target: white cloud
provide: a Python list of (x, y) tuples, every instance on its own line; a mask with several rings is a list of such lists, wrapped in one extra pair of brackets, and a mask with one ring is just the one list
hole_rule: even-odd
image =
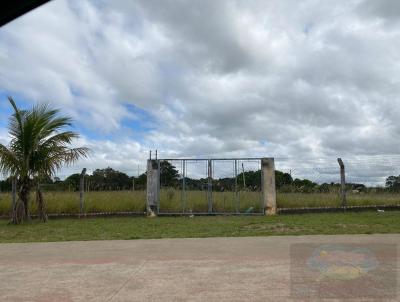
[[(144, 160), (150, 147), (168, 156), (274, 156), (284, 158), (329, 158), (325, 165), (335, 165), (336, 156), (353, 159), (359, 156), (393, 154), (399, 153), (400, 125), (396, 122), (400, 111), (400, 67), (398, 55), (400, 44), (400, 23), (396, 22), (397, 1), (273, 1), (154, 1), (73, 1), (55, 0), (0, 29), (0, 90), (17, 94), (30, 101), (49, 101), (75, 117), (83, 127), (102, 136), (99, 140), (87, 136), (85, 142), (93, 148), (93, 159), (79, 164), (109, 166), (132, 172), (137, 161)], [(152, 130), (136, 135), (136, 128), (126, 131), (126, 119), (152, 125)], [(128, 108), (130, 103), (146, 111), (155, 121), (141, 119)], [(377, 166), (376, 179), (388, 170)], [(292, 160), (285, 165), (303, 166), (299, 160)]]

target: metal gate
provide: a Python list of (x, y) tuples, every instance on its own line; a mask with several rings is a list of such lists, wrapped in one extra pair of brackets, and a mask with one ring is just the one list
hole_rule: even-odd
[[(148, 193), (156, 196), (156, 207), (158, 214), (183, 215), (189, 215), (194, 214), (199, 215), (226, 214), (235, 215), (264, 214), (262, 179), (261, 158), (222, 158), (220, 159), (163, 159), (151, 160), (151, 167), (158, 166), (156, 177), (151, 181), (150, 190), (158, 190), (155, 194), (148, 189)], [(154, 183), (154, 179), (157, 179), (158, 184)]]

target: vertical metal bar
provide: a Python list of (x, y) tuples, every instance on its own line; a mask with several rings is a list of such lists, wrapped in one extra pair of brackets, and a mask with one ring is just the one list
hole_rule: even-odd
[(260, 158), (259, 163), (260, 177), (260, 182), (259, 186), (260, 186), (259, 198), (261, 213), (264, 214), (265, 212), (264, 202), (263, 197), (264, 196), (263, 185), (264, 176), (262, 164), (262, 160)]
[(238, 189), (237, 172), (237, 160), (234, 160), (234, 168), (235, 184), (235, 201), (236, 209), (236, 213), (239, 213), (239, 200)]
[(180, 196), (181, 194), (181, 201), (182, 213), (184, 213), (184, 209), (183, 194), (184, 179), (183, 164), (184, 160), (182, 158), (180, 161), (180, 169), (182, 178), (181, 181), (182, 182), (181, 185)]
[(242, 169), (243, 183), (244, 190), (246, 190), (246, 186), (245, 175), (244, 163), (242, 161)]
[(212, 213), (213, 209), (212, 202), (212, 160), (209, 159), (208, 162), (208, 186), (207, 191), (208, 195), (208, 213)]
[(157, 191), (156, 195), (157, 205), (157, 213), (161, 212), (160, 211), (160, 191), (161, 175), (160, 160), (156, 160), (158, 168), (157, 171), (158, 175), (157, 180), (158, 178), (157, 185)]
[(186, 207), (186, 160), (183, 160), (183, 182), (182, 186), (183, 192), (183, 213), (185, 213)]

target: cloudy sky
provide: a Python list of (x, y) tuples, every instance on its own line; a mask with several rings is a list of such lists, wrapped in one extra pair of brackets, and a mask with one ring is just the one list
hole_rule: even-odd
[(277, 157), (277, 167), (301, 176), (307, 175), (317, 181), (338, 177), (337, 157), (342, 157), (347, 164), (351, 180), (378, 183), (391, 174), (399, 174), (400, 155), (400, 2), (396, 0), (288, 1), (195, 0), (79, 1), (55, 0), (0, 28), (0, 142), (7, 143), (7, 117), (11, 111), (5, 96), (11, 95), (21, 107), (28, 107), (37, 102), (48, 102), (72, 116), (75, 121), (74, 129), (83, 135), (76, 144), (89, 146), (92, 150), (91, 158), (59, 172), (61, 176), (85, 167), (91, 169), (109, 166), (136, 175), (138, 164), (143, 171), (149, 149), (158, 149), (161, 157)]

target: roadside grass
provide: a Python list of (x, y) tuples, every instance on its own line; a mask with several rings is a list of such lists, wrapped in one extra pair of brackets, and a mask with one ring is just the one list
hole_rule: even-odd
[(279, 215), (271, 217), (259, 216), (244, 216), (186, 217), (161, 217), (155, 218), (135, 217), (113, 218), (69, 219), (59, 219), (49, 220), (47, 224), (34, 221), (30, 224), (14, 225), (8, 225), (6, 220), (0, 220), (0, 242), (35, 242), (85, 240), (111, 240), (173, 238), (218, 237), (264, 236), (279, 235), (346, 234), (400, 233), (400, 211), (393, 212), (333, 213), (313, 214)]
[[(88, 213), (101, 212), (143, 212), (145, 208), (146, 191), (103, 191), (101, 192), (86, 192), (84, 200), (85, 210)], [(161, 212), (170, 213), (175, 212), (180, 214), (183, 210), (186, 212), (208, 212), (207, 194), (206, 191), (186, 191), (186, 203), (184, 197), (180, 191), (172, 189), (162, 189), (160, 195), (160, 208)], [(253, 212), (262, 212), (261, 199), (261, 192), (243, 191), (238, 192), (238, 199), (236, 199), (235, 192), (212, 192), (213, 204), (214, 211), (219, 212), (236, 212), (236, 206), (242, 213), (251, 208)], [(340, 206), (339, 195), (334, 193), (277, 193), (277, 203), (279, 208), (320, 207), (335, 207)], [(48, 213), (57, 214), (74, 214), (79, 213), (79, 192), (45, 192), (44, 197), (47, 204)], [(400, 205), (400, 194), (386, 193), (379, 193), (357, 194), (348, 193), (347, 197), (348, 205)], [(11, 197), (10, 193), (0, 193), (0, 215), (6, 215), (10, 214)], [(31, 199), (31, 210), (32, 214), (36, 214), (36, 206), (33, 193)]]

